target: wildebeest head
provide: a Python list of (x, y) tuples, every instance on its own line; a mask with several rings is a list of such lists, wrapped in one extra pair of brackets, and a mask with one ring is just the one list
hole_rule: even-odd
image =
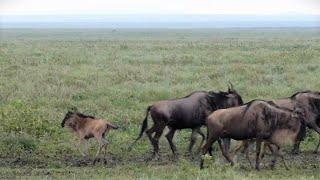
[(302, 120), (305, 115), (305, 113), (303, 109), (298, 106), (295, 106), (294, 110), (293, 111), (293, 116), (294, 118), (298, 118)]
[(319, 119), (320, 115), (320, 92), (314, 91), (304, 91), (302, 92), (298, 92), (291, 96), (290, 98), (296, 102), (304, 111), (304, 115), (306, 116), (307, 123), (312, 123), (318, 119)]
[(221, 91), (217, 92), (211, 91), (208, 92), (208, 100), (210, 104), (211, 104), (213, 109), (229, 108), (230, 107), (239, 106), (243, 104), (243, 102), (242, 98), (238, 93), (233, 87), (231, 84), (231, 87), (228, 87), (228, 91), (226, 92)]
[(70, 111), (68, 111), (61, 123), (61, 127), (64, 128), (66, 121), (70, 119), (68, 118), (72, 118), (71, 117), (74, 113)]

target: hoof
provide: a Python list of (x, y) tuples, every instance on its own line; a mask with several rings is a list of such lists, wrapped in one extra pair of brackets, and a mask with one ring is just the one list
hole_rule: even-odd
[(203, 160), (201, 160), (200, 165), (200, 166), (201, 171), (204, 167), (203, 164), (204, 164)]
[(160, 157), (158, 153), (152, 153), (151, 157), (148, 158), (147, 161), (160, 160)]
[(260, 165), (255, 165), (255, 169), (258, 171), (260, 171)]
[(292, 155), (296, 155), (300, 154), (300, 151), (298, 150), (292, 150), (291, 153)]
[(274, 170), (275, 166), (274, 164), (270, 164), (270, 169), (273, 170)]
[(100, 162), (100, 159), (96, 159), (98, 158), (94, 159), (95, 160), (91, 163), (94, 165), (97, 163), (95, 162)]
[(173, 161), (178, 161), (179, 159), (179, 158), (178, 154), (174, 154), (176, 155), (173, 155)]
[(160, 156), (158, 155), (157, 155), (153, 157), (153, 160), (157, 161), (160, 160)]

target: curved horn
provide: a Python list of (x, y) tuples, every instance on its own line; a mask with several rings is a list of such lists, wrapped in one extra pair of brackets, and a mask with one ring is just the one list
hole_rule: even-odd
[[(230, 88), (228, 89), (233, 90), (234, 90), (233, 85), (229, 80)], [(229, 86), (228, 85), (228, 87), (229, 87)]]

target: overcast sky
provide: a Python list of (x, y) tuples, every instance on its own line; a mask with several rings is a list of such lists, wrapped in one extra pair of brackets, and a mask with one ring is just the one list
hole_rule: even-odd
[(152, 14), (254, 14), (258, 15), (273, 14), (295, 13), (298, 14), (320, 14), (320, 0), (112, 0), (114, 1), (106, 0), (0, 0), (0, 15), (25, 15), (48, 14), (53, 14), (57, 15), (62, 14), (147, 14), (145, 13)]

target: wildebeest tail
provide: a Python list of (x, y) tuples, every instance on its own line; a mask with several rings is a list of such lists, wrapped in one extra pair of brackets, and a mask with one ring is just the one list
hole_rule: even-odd
[(145, 119), (144, 120), (142, 124), (140, 133), (137, 139), (136, 140), (136, 141), (140, 139), (142, 136), (144, 132), (147, 128), (148, 126), (148, 121), (147, 123), (148, 119), (149, 112), (152, 106), (148, 106), (146, 113)]
[(131, 149), (132, 146), (140, 139), (147, 128), (148, 126), (148, 120), (149, 112), (152, 107), (153, 106), (148, 106), (147, 110), (146, 111), (146, 115), (141, 127), (140, 133), (136, 140), (133, 142), (129, 149)]
[(118, 129), (119, 127), (110, 123), (109, 124), (108, 122), (107, 127), (110, 127), (112, 129)]

